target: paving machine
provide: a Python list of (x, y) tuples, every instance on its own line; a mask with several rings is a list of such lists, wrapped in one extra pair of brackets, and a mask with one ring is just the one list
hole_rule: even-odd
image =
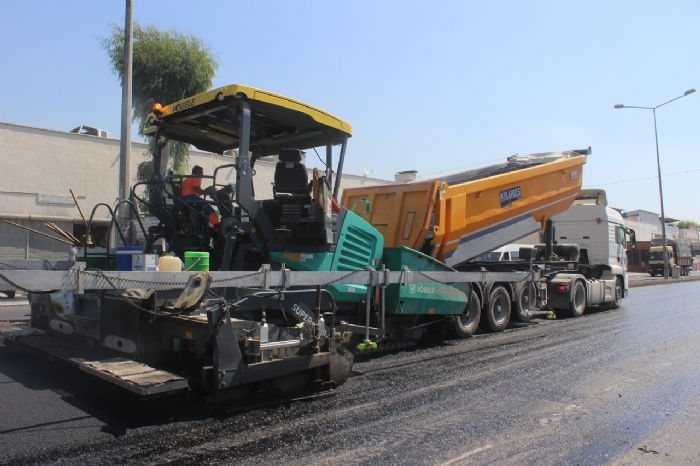
[[(86, 270), (83, 263), (68, 264), (64, 270), (3, 270), (0, 279), (19, 289), (29, 290), (32, 307), (31, 328), (0, 328), (3, 334), (74, 363), (82, 369), (145, 396), (190, 388), (211, 396), (260, 390), (294, 391), (310, 384), (335, 386), (346, 381), (353, 361), (347, 344), (360, 349), (372, 348), (382, 338), (416, 337), (435, 324), (444, 324), (461, 336), (471, 336), (479, 310), (471, 307), (472, 282), (484, 278), (484, 273), (459, 273), (436, 259), (405, 246), (384, 248), (384, 235), (362, 218), (372, 206), (362, 199), (348, 209), (337, 203), (347, 142), (352, 130), (349, 124), (317, 108), (283, 96), (241, 85), (231, 85), (193, 96), (166, 106), (155, 105), (145, 127), (153, 142), (153, 175), (149, 181), (135, 185), (132, 196), (160, 221), (146, 233), (144, 252), (167, 252), (183, 257), (187, 251), (210, 252), (210, 273)], [(232, 164), (217, 168), (211, 175), (210, 205), (219, 211), (220, 224), (210, 227), (201, 202), (190, 202), (181, 195), (184, 176), (168, 173), (168, 141), (178, 141), (215, 153), (233, 153)], [(257, 159), (277, 155), (272, 199), (255, 199), (253, 178)], [(325, 149), (325, 170), (308, 171), (303, 162), (305, 150)], [(234, 167), (236, 180), (221, 180), (221, 169)], [(528, 279), (529, 273), (505, 274), (503, 280)], [(332, 171), (334, 149), (340, 147), (336, 171)]]

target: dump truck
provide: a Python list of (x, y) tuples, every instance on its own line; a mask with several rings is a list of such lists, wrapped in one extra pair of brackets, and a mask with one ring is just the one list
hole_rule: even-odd
[[(582, 169), (589, 149), (509, 157), (505, 162), (415, 182), (347, 189), (343, 195), (343, 205), (358, 206), (365, 219), (383, 233), (386, 245), (414, 247), (443, 262), (452, 269), (465, 271), (486, 270), (505, 272), (523, 270), (534, 265), (541, 266), (543, 277), (540, 282), (498, 281), (482, 280), (475, 284), (474, 291), (481, 307), (481, 326), (490, 331), (503, 331), (512, 319), (527, 320), (534, 307), (547, 307), (576, 316), (581, 316), (587, 305), (608, 304), (615, 307), (626, 294), (627, 282), (624, 264), (610, 264), (606, 253), (604, 263), (581, 261), (577, 244), (557, 244), (552, 218), (556, 218), (563, 231), (568, 231), (565, 211), (577, 200), (585, 199), (588, 195), (581, 196)], [(520, 249), (519, 261), (496, 262), (475, 260), (478, 256), (533, 233), (542, 231), (546, 244)], [(605, 229), (601, 237), (607, 248), (608, 229), (624, 238), (626, 232), (618, 213), (606, 205), (604, 193), (593, 209), (598, 214), (588, 220)], [(623, 251), (616, 248), (615, 253), (619, 259)], [(371, 208), (360, 204), (366, 202)]]
[[(667, 239), (666, 249), (668, 258), (669, 269), (668, 276), (687, 276), (693, 268), (694, 257), (692, 251), (692, 246), (690, 240), (683, 240)], [(663, 240), (659, 238), (652, 239), (649, 251), (649, 276), (664, 275), (664, 251)]]
[[(478, 256), (544, 229), (549, 218), (568, 209), (581, 190), (582, 168), (590, 151), (586, 149), (512, 156), (501, 162), (415, 182), (347, 189), (343, 192), (343, 204), (360, 210), (366, 220), (384, 234), (385, 246), (415, 248), (440, 261), (453, 270), (470, 271), (489, 270), (504, 273), (526, 270), (530, 265), (523, 262), (492, 263), (472, 261)], [(546, 305), (546, 286), (541, 283), (527, 283), (520, 280), (493, 280), (483, 279), (474, 286), (474, 307), (481, 309), (480, 315), (470, 323), (475, 327), (479, 325), (489, 331), (503, 331), (510, 323), (513, 307), (522, 320), (527, 320), (531, 307)], [(372, 208), (362, 207), (364, 201)]]
[[(90, 267), (81, 261), (62, 264), (26, 264), (0, 272), (0, 280), (13, 288), (28, 292), (32, 310), (30, 327), (0, 326), (3, 337), (44, 351), (78, 366), (82, 370), (146, 397), (192, 390), (211, 400), (254, 393), (289, 392), (313, 386), (330, 387), (342, 384), (350, 374), (354, 352), (375, 348), (379, 340), (418, 338), (429, 329), (439, 327), (465, 338), (473, 333), (480, 314), (472, 284), (479, 281), (537, 281), (539, 271), (480, 272), (456, 271), (440, 258), (393, 241), (357, 213), (337, 201), (351, 125), (330, 113), (288, 97), (243, 85), (229, 85), (165, 105), (155, 104), (144, 128), (152, 146), (153, 172), (150, 179), (133, 186), (131, 199), (120, 200), (116, 205), (98, 204), (89, 216), (87, 231), (89, 236), (96, 209), (108, 209), (118, 241), (107, 248), (108, 254), (118, 246), (135, 247), (119, 229), (115, 214), (122, 206), (130, 209), (145, 240), (140, 253), (172, 254), (186, 260), (194, 254), (209, 261), (209, 271), (137, 271)], [(178, 175), (169, 171), (169, 145), (172, 140), (217, 153), (233, 153), (231, 165), (219, 167), (210, 175)], [(556, 164), (530, 186), (545, 181), (576, 194), (582, 159)], [(264, 157), (277, 157), (272, 199), (256, 199), (254, 191), (255, 162)], [(205, 206), (182, 193), (185, 182), (194, 176), (209, 184)], [(303, 163), (305, 150), (325, 150), (325, 169), (308, 170)], [(137, 206), (158, 219), (158, 224), (144, 229)], [(235, 179), (222, 179), (222, 168), (235, 168)], [(221, 221), (214, 226), (208, 209), (214, 210)], [(508, 201), (517, 207), (517, 193), (511, 191)], [(548, 202), (565, 206), (568, 201), (553, 197)]]

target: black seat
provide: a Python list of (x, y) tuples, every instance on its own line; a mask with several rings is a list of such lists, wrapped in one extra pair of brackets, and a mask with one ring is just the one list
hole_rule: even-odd
[(279, 154), (279, 160), (276, 166), (274, 177), (274, 186), (273, 190), (275, 199), (294, 197), (298, 197), (309, 198), (308, 185), (308, 174), (305, 166), (301, 163), (302, 155), (302, 151), (298, 149), (282, 149)]
[(283, 223), (287, 221), (301, 221), (308, 215), (304, 215), (306, 210), (304, 207), (309, 205), (311, 200), (309, 192), (308, 179), (308, 174), (305, 166), (301, 161), (303, 152), (298, 149), (282, 149), (279, 154), (279, 161), (276, 166), (274, 178), (274, 186), (273, 188), (274, 198), (278, 203), (280, 207)]

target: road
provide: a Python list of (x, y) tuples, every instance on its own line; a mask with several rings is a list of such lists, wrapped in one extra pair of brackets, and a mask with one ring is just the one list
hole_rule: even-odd
[(74, 464), (157, 463), (336, 464), (348, 463), (399, 464), (697, 464), (700, 457), (700, 300), (700, 282), (687, 282), (633, 289), (620, 310), (595, 312), (578, 319), (545, 321), (512, 331), (372, 357), (356, 363), (351, 380), (332, 394), (306, 400), (278, 403), (213, 417), (206, 415), (198, 404), (184, 399), (142, 404), (92, 378), (16, 349), (0, 347), (0, 462)]

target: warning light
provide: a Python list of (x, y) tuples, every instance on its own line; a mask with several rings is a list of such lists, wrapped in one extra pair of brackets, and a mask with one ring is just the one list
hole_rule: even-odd
[(158, 114), (162, 113), (162, 105), (159, 103), (154, 103), (152, 106), (152, 110), (153, 112)]
[(558, 284), (556, 288), (556, 291), (564, 293), (564, 292), (568, 292), (568, 286), (564, 284)]

